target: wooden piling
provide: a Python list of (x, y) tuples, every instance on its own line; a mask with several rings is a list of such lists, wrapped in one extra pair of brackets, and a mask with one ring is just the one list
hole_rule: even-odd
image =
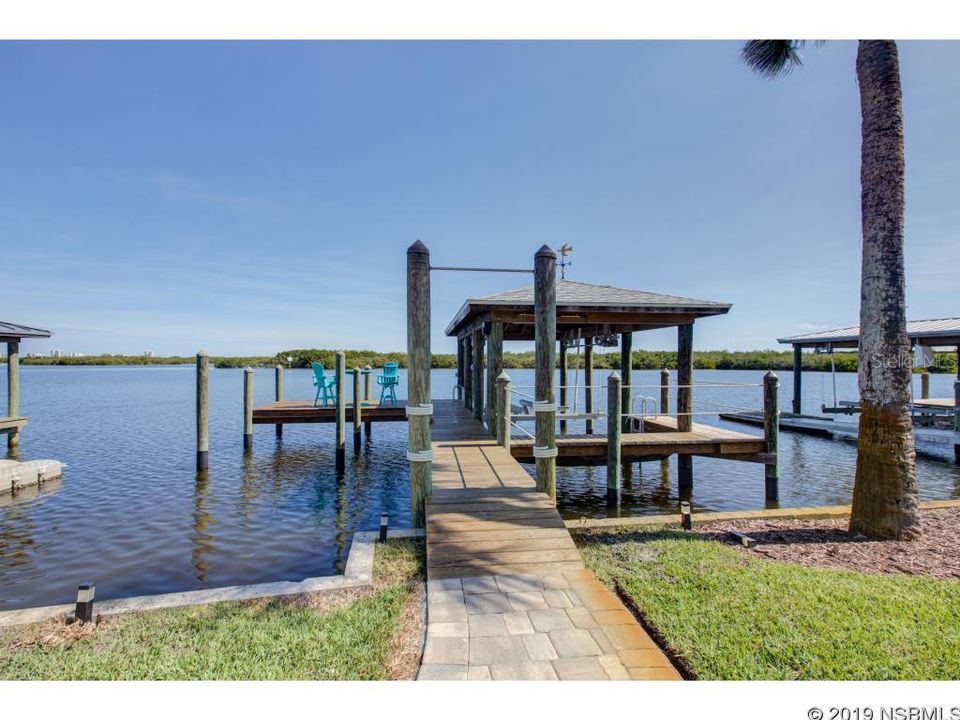
[(495, 438), (498, 433), (500, 409), (496, 382), (503, 369), (503, 354), (504, 326), (502, 322), (493, 321), (490, 325), (490, 332), (487, 338), (487, 360), (486, 365), (487, 379), (487, 424), (490, 435)]
[(693, 419), (691, 414), (692, 410), (693, 351), (693, 323), (678, 326), (677, 384), (677, 422), (678, 430), (682, 432), (692, 431)]
[(472, 372), (473, 355), (472, 344), (472, 335), (468, 334), (462, 340), (464, 349), (463, 380), (463, 396), (465, 408), (472, 410), (473, 404), (472, 391), (473, 387)]
[(620, 504), (621, 477), (621, 443), (622, 409), (621, 377), (614, 371), (608, 377), (607, 404), (607, 499), (608, 505), (616, 507)]
[[(8, 394), (7, 413), (10, 418), (19, 417), (19, 401), (20, 397), (19, 378), (19, 341), (10, 339), (7, 343), (7, 378)], [(14, 451), (19, 447), (19, 431), (14, 426), (7, 434), (8, 449)]]
[(765, 464), (765, 485), (766, 501), (775, 503), (778, 499), (778, 461), (777, 457), (779, 436), (779, 402), (778, 395), (779, 383), (778, 376), (769, 370), (763, 381), (764, 415), (764, 434), (767, 446), (767, 455), (771, 456)]
[(464, 351), (464, 338), (457, 338), (457, 386), (455, 399), (465, 402), (467, 398), (463, 387), (466, 382), (464, 368), (465, 364)]
[(792, 409), (794, 414), (801, 414), (802, 400), (802, 346), (796, 345), (793, 352), (793, 392)]
[(954, 393), (955, 397), (954, 414), (954, 428), (955, 432), (960, 432), (960, 380), (954, 382)]
[(681, 500), (689, 500), (692, 494), (693, 482), (693, 458), (691, 455), (677, 454), (678, 484), (679, 495)]
[(669, 383), (670, 377), (668, 368), (662, 368), (660, 374), (660, 404), (659, 413), (665, 415), (669, 414)]
[(473, 405), (473, 413), (475, 418), (482, 423), (484, 416), (483, 366), (484, 346), (482, 330), (478, 329), (474, 332), (473, 343), (472, 393)]
[[(632, 342), (633, 336), (632, 332), (621, 333), (621, 377), (622, 381), (621, 392), (621, 401), (622, 415), (628, 415), (632, 413), (632, 409), (630, 405), (630, 398), (632, 391)], [(623, 416), (621, 426), (622, 431), (629, 432), (631, 429), (630, 424), (632, 419)]]
[(208, 356), (202, 349), (196, 356), (196, 437), (197, 441), (196, 464), (196, 471), (208, 470), (209, 443), (208, 426)]
[[(592, 382), (594, 373), (593, 352), (593, 337), (585, 339), (584, 354), (584, 374), (585, 382), (584, 386), (585, 394), (585, 412), (589, 415), (593, 413), (593, 389)], [(586, 421), (586, 434), (593, 434), (594, 430), (594, 421), (588, 417)]]
[(336, 394), (335, 403), (335, 461), (337, 470), (343, 470), (345, 466), (345, 353), (338, 350), (335, 354), (335, 390)]
[(361, 442), (362, 412), (361, 377), (361, 368), (358, 366), (354, 368), (353, 377), (353, 436), (354, 450), (359, 451)]
[(929, 373), (925, 372), (920, 374), (921, 384), (921, 399), (929, 399), (929, 390), (930, 378)]
[(243, 400), (244, 412), (244, 425), (243, 446), (245, 450), (251, 450), (253, 445), (253, 402), (254, 372), (252, 368), (248, 366), (244, 370)]
[(556, 497), (556, 400), (554, 390), (556, 339), (556, 253), (545, 244), (535, 253), (534, 264), (535, 348), (535, 396), (537, 403), (544, 403), (548, 409), (539, 410), (535, 403), (535, 431), (536, 485), (538, 490), (545, 493), (555, 501)]
[(511, 379), (505, 371), (501, 371), (496, 379), (497, 395), (497, 408), (496, 437), (498, 444), (502, 446), (509, 451), (511, 443), (511, 433), (510, 414), (511, 400), (510, 389)]
[[(364, 376), (364, 401), (368, 403), (372, 402), (372, 394), (373, 374), (371, 365), (367, 364), (365, 367), (366, 372)], [(372, 422), (369, 420), (364, 420), (364, 426), (365, 436), (369, 439), (372, 435)]]
[[(278, 403), (283, 400), (283, 366), (279, 364), (275, 368), (275, 399)], [(283, 431), (283, 425), (279, 422), (275, 427), (275, 432), (277, 437), (282, 437)]]
[[(559, 405), (564, 414), (568, 412), (567, 405), (567, 386), (568, 376), (567, 357), (568, 343), (564, 340), (560, 340), (559, 347)], [(566, 433), (567, 429), (567, 421), (561, 419), (559, 423), (559, 430), (561, 434)]]
[[(430, 371), (431, 359), (430, 336), (431, 297), (430, 290), (430, 252), (423, 243), (418, 240), (407, 250), (407, 304), (408, 408), (429, 408), (431, 402), (430, 383)], [(432, 433), (429, 414), (408, 414), (408, 448), (411, 514), (411, 526), (415, 528), (426, 527), (425, 501), (432, 493)]]

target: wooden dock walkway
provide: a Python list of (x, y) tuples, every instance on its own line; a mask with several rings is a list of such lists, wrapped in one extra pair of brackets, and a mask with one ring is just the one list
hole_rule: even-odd
[(462, 405), (453, 401), (434, 401), (432, 495), (426, 502), (428, 599), (428, 634), (419, 679), (679, 679), (679, 674), (623, 605), (584, 567), (581, 556), (549, 496), (536, 491), (534, 481), (505, 448), (498, 445)]
[[(691, 432), (678, 432), (675, 417), (659, 415), (644, 417), (645, 432), (623, 433), (621, 437), (621, 456), (623, 461), (662, 457), (672, 454), (720, 457), (742, 460), (755, 458), (760, 462), (766, 449), (765, 438), (721, 428), (695, 423)], [(559, 435), (556, 442), (558, 450), (558, 462), (565, 459), (606, 461), (607, 453), (607, 438), (605, 434)], [(510, 452), (514, 458), (523, 461), (533, 461), (533, 439), (512, 439)]]

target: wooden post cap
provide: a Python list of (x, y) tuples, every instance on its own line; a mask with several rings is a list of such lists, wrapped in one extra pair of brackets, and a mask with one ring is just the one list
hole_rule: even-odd
[(551, 248), (545, 244), (535, 253), (535, 257), (548, 257), (554, 259), (557, 257), (556, 252)]
[(621, 382), (621, 376), (616, 371), (612, 371), (608, 377), (608, 382)]
[(510, 376), (503, 370), (496, 379), (496, 382), (500, 383), (507, 382), (511, 380)]
[(422, 241), (418, 239), (408, 248), (407, 253), (410, 254), (420, 254), (429, 255), (429, 250)]

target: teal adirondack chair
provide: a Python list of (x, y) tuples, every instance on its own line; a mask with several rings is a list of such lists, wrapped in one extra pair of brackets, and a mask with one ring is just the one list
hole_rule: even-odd
[(391, 405), (396, 404), (397, 400), (395, 389), (399, 383), (399, 368), (398, 363), (393, 362), (389, 363), (385, 363), (382, 369), (384, 371), (377, 376), (377, 382), (381, 389), (379, 404), (383, 406), (385, 398), (390, 400)]
[(335, 385), (336, 381), (335, 377), (326, 375), (323, 365), (318, 362), (312, 362), (312, 367), (314, 375), (313, 379), (313, 383), (317, 390), (314, 403), (316, 407), (322, 392), (323, 398), (323, 405), (326, 406), (329, 401), (335, 401), (336, 395)]

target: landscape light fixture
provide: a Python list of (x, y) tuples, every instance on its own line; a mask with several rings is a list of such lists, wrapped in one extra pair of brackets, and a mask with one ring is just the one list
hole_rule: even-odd
[(78, 589), (75, 610), (75, 619), (85, 623), (93, 621), (93, 614), (95, 590), (95, 582), (86, 582), (79, 584)]
[(388, 532), (388, 527), (389, 517), (387, 513), (383, 512), (380, 517), (379, 539), (380, 543), (386, 541)]
[(681, 525), (684, 530), (692, 530), (692, 523), (691, 506), (689, 502), (685, 501), (680, 503), (681, 513)]

